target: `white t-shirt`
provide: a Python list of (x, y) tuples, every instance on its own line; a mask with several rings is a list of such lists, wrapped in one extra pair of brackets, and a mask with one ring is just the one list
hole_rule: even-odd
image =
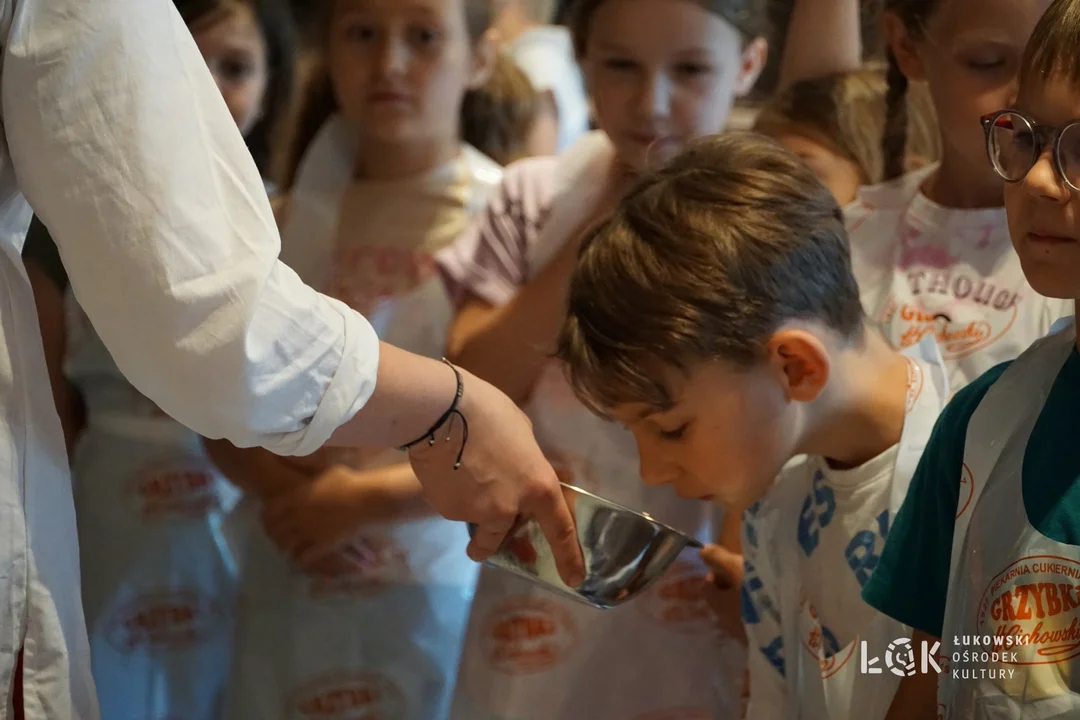
[(861, 591), (880, 561), (892, 521), (903, 502), (920, 457), (948, 396), (947, 369), (929, 338), (904, 352), (908, 360), (907, 394), (903, 430), (897, 444), (850, 471), (833, 469), (821, 456), (809, 456), (785, 466), (768, 495), (744, 513), (742, 545), (745, 563), (742, 611), (748, 639), (749, 702), (746, 717), (751, 720), (793, 717), (795, 708), (803, 720), (884, 720), (900, 678), (891, 674), (869, 676), (859, 671), (860, 642), (881, 651), (893, 640), (910, 635), (910, 629), (874, 610), (862, 600)]
[(1026, 280), (1009, 238), (1004, 208), (965, 210), (945, 208), (931, 201), (918, 189), (934, 168), (928, 167), (889, 183), (863, 188), (855, 202), (845, 209), (851, 245), (853, 267), (868, 318), (883, 331), (889, 342), (899, 349), (910, 347), (926, 334), (935, 334), (947, 367), (953, 393), (998, 363), (1012, 360), (1043, 335), (1058, 318), (1073, 314), (1073, 301), (1045, 298), (1035, 293)]
[(554, 97), (557, 109), (559, 126), (558, 151), (562, 152), (580, 137), (589, 131), (590, 125), (589, 103), (581, 70), (576, 60), (571, 35), (567, 28), (559, 26), (542, 26), (525, 31), (508, 47), (510, 54), (538, 92), (550, 91)]
[[(898, 449), (895, 445), (877, 457), (853, 470), (832, 470), (820, 456), (807, 456), (800, 462), (786, 466), (775, 486), (786, 485), (782, 493), (773, 492), (744, 514), (742, 544), (746, 569), (744, 588), (744, 621), (753, 618), (757, 622), (745, 622), (750, 650), (751, 718), (787, 717), (783, 709), (797, 706), (797, 699), (789, 698), (784, 665), (783, 631), (780, 598), (782, 593), (804, 594), (820, 624), (820, 636), (803, 638), (806, 644), (821, 643), (828, 657), (835, 656), (856, 638), (876, 612), (861, 599), (863, 564), (851, 562), (851, 554), (864, 546), (854, 541), (866, 532), (882, 546), (888, 523), (893, 471)], [(779, 537), (799, 542), (798, 567), (786, 567), (781, 559), (786, 555), (774, 550)], [(801, 517), (796, 528), (777, 526), (778, 518), (790, 518), (794, 515)], [(778, 504), (804, 500), (804, 508), (778, 507)], [(792, 489), (791, 484), (803, 489), (803, 493)]]

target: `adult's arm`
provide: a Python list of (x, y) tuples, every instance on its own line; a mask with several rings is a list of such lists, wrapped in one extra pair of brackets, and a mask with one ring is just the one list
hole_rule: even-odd
[[(456, 384), (438, 363), (382, 349), (370, 324), (342, 304), (314, 292), (277, 259), (281, 244), (259, 174), (187, 29), (168, 0), (8, 0), (13, 13), (4, 50), (0, 95), (6, 141), (21, 189), (54, 237), (75, 294), (124, 376), (170, 416), (205, 436), (300, 456), (314, 451), (344, 424), (338, 438), (362, 438), (366, 444), (398, 444), (420, 434), (448, 405)], [(490, 387), (470, 377), (463, 404), (477, 417), (462, 473), (446, 473), (445, 448), (423, 453), (418, 475), (436, 508), (484, 524), (482, 555), (519, 512), (537, 514), (557, 544), (566, 569), (581, 569), (569, 512), (523, 418), (509, 416), (507, 405)]]
[(2, 108), (6, 139), (21, 190), (53, 236), (77, 298), (126, 378), (173, 418), (209, 437), (225, 437), (244, 446), (262, 445), (284, 455), (312, 452), (364, 405), (374, 390), (379, 353), (375, 332), (359, 315), (311, 290), (277, 260), (279, 243), (270, 206), (257, 170), (190, 35), (171, 2), (163, 0), (16, 0), (3, 63)]

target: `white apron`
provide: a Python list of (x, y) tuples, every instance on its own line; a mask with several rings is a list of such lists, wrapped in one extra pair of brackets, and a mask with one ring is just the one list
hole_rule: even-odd
[[(316, 576), (293, 567), (254, 522), (254, 500), (236, 517), (248, 542), (243, 563), (237, 643), (227, 716), (231, 720), (439, 720), (447, 715), (478, 568), (465, 554), (468, 538), (466, 525), (436, 517), (366, 526), (350, 549), (336, 557), (336, 567)], [(450, 300), (430, 258), (432, 238), (425, 225), (438, 222), (448, 238), (459, 232), (501, 181), (501, 168), (469, 147), (450, 166), (454, 177), (439, 179), (416, 192), (434, 193), (435, 205), (426, 203), (401, 221), (401, 227), (375, 238), (351, 202), (353, 137), (344, 123), (334, 118), (321, 130), (301, 167), (283, 234), (283, 258), (307, 281), (365, 312), (382, 339), (415, 353), (439, 358), (452, 315)], [(406, 455), (395, 450), (328, 452), (313, 464), (323, 465), (328, 455), (362, 469), (408, 461)]]
[(86, 398), (88, 425), (74, 448), (72, 472), (81, 552), (83, 606), (90, 636), (92, 665), (103, 717), (118, 720), (153, 718), (211, 719), (220, 717), (221, 694), (228, 675), (236, 584), (236, 567), (221, 530), (223, 519), (240, 495), (205, 457), (200, 436), (164, 415), (124, 379), (87, 319), (68, 294), (69, 347), (65, 370)]
[[(746, 653), (732, 640), (721, 635), (703, 595), (707, 571), (695, 549), (687, 550), (643, 596), (604, 612), (550, 591), (496, 568), (483, 567), (473, 606), (451, 717), (455, 720), (701, 720), (738, 716)], [(565, 481), (634, 509), (647, 511), (654, 517), (709, 543), (714, 540), (719, 511), (709, 503), (679, 499), (670, 488), (648, 487), (639, 476), (637, 447), (630, 433), (589, 413), (573, 394), (558, 364), (551, 362), (541, 374), (524, 409), (532, 421), (537, 440)], [(597, 144), (598, 157), (610, 157), (606, 139), (592, 144), (588, 137), (566, 171), (601, 180), (606, 172), (589, 170), (587, 156)], [(563, 235), (578, 224), (564, 206), (551, 214), (542, 232)], [(557, 252), (559, 244), (542, 242), (529, 252), (529, 273), (534, 276)], [(569, 184), (582, 207), (600, 194), (602, 182)]]
[[(1021, 471), (1027, 443), (1056, 377), (1075, 347), (1075, 328), (1070, 317), (1018, 358), (990, 389), (970, 419), (968, 430), (943, 629), (942, 650), (947, 662), (939, 681), (939, 716), (947, 719), (1052, 720), (1080, 717), (1080, 676), (1076, 657), (1080, 652), (1080, 608), (1077, 604), (1077, 588), (1080, 584), (1080, 549), (1045, 537), (1029, 524), (1022, 495)], [(974, 641), (976, 635), (1015, 639), (1001, 647)], [(996, 652), (999, 658), (964, 657), (963, 652)], [(983, 676), (983, 670), (993, 671), (995, 677)]]
[[(823, 635), (813, 607), (804, 595), (788, 592), (781, 596), (786, 674), (789, 696), (800, 720), (884, 720), (900, 678), (887, 670), (877, 675), (863, 675), (860, 671), (860, 641), (866, 641), (868, 653), (883, 656), (891, 641), (911, 636), (911, 629), (879, 612), (856, 638), (831, 655), (826, 652), (828, 641)], [(928, 337), (906, 351), (909, 367), (907, 412), (899, 445), (890, 492), (890, 526), (904, 500), (912, 477), (938, 416), (949, 398), (949, 387), (944, 362), (933, 339)], [(783, 567), (800, 567), (798, 545), (792, 536), (787, 542), (780, 542), (778, 551), (787, 555)], [(799, 503), (787, 502), (791, 516), (781, 520), (778, 527), (798, 528)], [(788, 490), (804, 497), (808, 488), (804, 486)], [(817, 581), (805, 577), (800, 586)]]

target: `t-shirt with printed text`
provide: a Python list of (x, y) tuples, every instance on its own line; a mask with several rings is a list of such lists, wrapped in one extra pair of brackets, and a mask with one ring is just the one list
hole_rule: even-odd
[(852, 263), (865, 312), (871, 322), (879, 327), (892, 345), (899, 349), (915, 345), (925, 334), (935, 335), (949, 372), (950, 387), (955, 392), (998, 363), (1013, 359), (1046, 333), (1057, 319), (1073, 314), (1073, 301), (1046, 298), (1037, 294), (1027, 282), (1009, 236), (1004, 208), (962, 210), (940, 206), (924, 195), (920, 187), (934, 169), (933, 165), (888, 183), (862, 188), (856, 201), (844, 210), (851, 243)]

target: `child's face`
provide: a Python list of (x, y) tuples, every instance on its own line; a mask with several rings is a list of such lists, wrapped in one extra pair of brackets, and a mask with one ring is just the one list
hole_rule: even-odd
[(744, 49), (740, 34), (733, 26), (691, 0), (609, 0), (598, 7), (592, 19), (583, 66), (600, 127), (610, 136), (622, 161), (635, 170), (672, 158), (690, 140), (723, 130), (734, 99), (750, 90), (766, 57), (764, 41), (755, 41)]
[(457, 137), (461, 102), (467, 89), (481, 85), (488, 73), (490, 56), (486, 40), (472, 44), (466, 23), (465, 0), (336, 0), (328, 44), (329, 69), (334, 91), (343, 116), (359, 128), (365, 138), (391, 143), (438, 140)]
[(671, 409), (659, 413), (641, 403), (622, 404), (612, 410), (613, 417), (633, 433), (638, 446), (641, 478), (649, 485), (670, 485), (682, 497), (714, 501), (729, 509), (737, 511), (744, 509), (767, 493), (779, 471), (795, 451), (791, 404), (771, 367), (765, 364), (746, 370), (736, 369), (719, 362), (698, 362), (686, 374), (672, 367), (662, 374), (675, 402)]
[[(1037, 22), (1049, 4), (1049, 0), (940, 0), (939, 6), (929, 20), (923, 37), (914, 38), (890, 17), (889, 26), (893, 49), (901, 68), (910, 79), (927, 81), (942, 135), (944, 160), (962, 166), (973, 180), (986, 187), (1000, 187), (1000, 181), (987, 163), (980, 122), (981, 116), (1009, 105), (1015, 97), (1020, 60), (1027, 42)], [(897, 41), (898, 33), (905, 38)]]
[(246, 5), (237, 5), (234, 9), (205, 23), (198, 24), (192, 28), (193, 37), (207, 64), (241, 133), (246, 135), (258, 121), (264, 112), (263, 105), (269, 79), (267, 48), (256, 18), (251, 8)]
[(860, 186), (867, 182), (857, 163), (835, 149), (829, 142), (813, 129), (795, 125), (791, 125), (768, 134), (805, 162), (819, 180), (830, 190), (840, 206), (844, 206), (854, 201)]
[[(1010, 235), (1028, 281), (1036, 292), (1049, 297), (1074, 299), (1080, 297), (1080, 213), (1076, 191), (1070, 189), (1060, 180), (1052, 156), (1052, 149), (1047, 147), (1021, 182), (1006, 184), (1005, 199)], [(1051, 76), (1044, 81), (1032, 83), (1021, 89), (1015, 108), (1038, 125), (1059, 128), (1080, 119), (1080, 96), (1074, 83), (1059, 77)], [(1061, 155), (1071, 177), (1080, 163), (1080, 145), (1075, 129), (1066, 134)]]

